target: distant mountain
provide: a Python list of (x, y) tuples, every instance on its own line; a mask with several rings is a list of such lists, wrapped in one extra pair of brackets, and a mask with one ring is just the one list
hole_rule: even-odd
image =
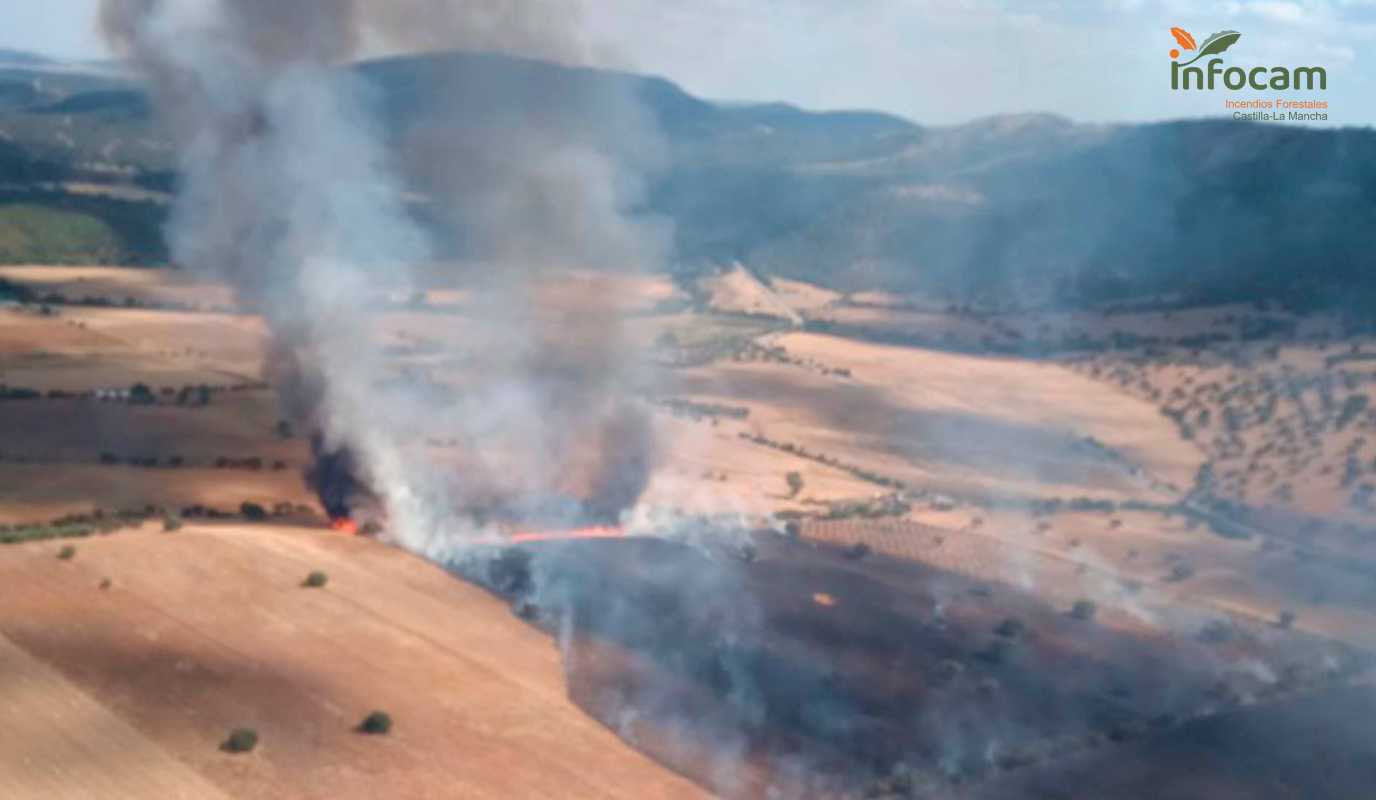
[(30, 52), (12, 49), (0, 48), (0, 64), (9, 65), (42, 66), (56, 63), (53, 59)]
[[(351, 68), (376, 90), (376, 108), (417, 192), (425, 195), (457, 138), (424, 136), (438, 124), (458, 138), (480, 131), (521, 131), (533, 121), (620, 158), (653, 164), (644, 211), (668, 216), (675, 223), (675, 270), (696, 272), (739, 260), (760, 273), (799, 278), (843, 289), (881, 288), (926, 293), (958, 302), (1001, 304), (1070, 304), (1152, 297), (1187, 299), (1277, 297), (1310, 304), (1342, 299), (1376, 308), (1376, 276), (1366, 238), (1376, 222), (1376, 134), (1369, 130), (1335, 130), (1214, 120), (1141, 125), (1081, 125), (1053, 115), (1003, 115), (948, 127), (925, 127), (885, 113), (812, 112), (777, 103), (712, 103), (663, 79), (489, 54), (435, 54), (373, 61)], [(155, 186), (169, 186), (174, 162), (140, 86), (114, 74), (66, 74), (0, 67), (0, 179), (8, 182), (55, 170), (92, 180), (119, 174)]]
[(891, 115), (869, 112), (807, 112), (782, 103), (721, 105), (695, 98), (667, 80), (607, 70), (566, 67), (535, 60), (501, 55), (457, 53), (397, 58), (360, 64), (358, 74), (382, 90), (384, 117), (401, 125), (431, 122), (434, 117), (461, 114), (480, 126), (490, 120), (529, 120), (534, 115), (568, 126), (570, 133), (588, 138), (615, 152), (626, 144), (617, 140), (626, 132), (631, 99), (641, 104), (656, 127), (669, 139), (679, 161), (708, 159), (715, 163), (740, 163), (748, 166), (877, 157), (898, 152), (919, 129), (910, 122)]
[[(1010, 303), (1078, 302), (1170, 295), (1197, 298), (1283, 297), (1294, 302), (1324, 303), (1375, 284), (1366, 236), (1376, 223), (1376, 135), (1368, 130), (1326, 130), (1208, 121), (1129, 126), (1079, 126), (1057, 121), (1002, 118), (949, 129), (929, 129), (922, 147), (880, 163), (852, 164), (838, 171), (868, 178), (861, 189), (781, 235), (754, 242), (739, 255), (758, 270), (814, 279), (826, 274), (829, 284), (846, 288), (873, 286), (934, 292), (959, 300)], [(815, 184), (837, 179), (835, 171)]]

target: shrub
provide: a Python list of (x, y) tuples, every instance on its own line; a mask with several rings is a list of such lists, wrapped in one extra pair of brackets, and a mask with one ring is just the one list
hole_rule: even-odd
[(1287, 609), (1279, 612), (1276, 624), (1283, 629), (1288, 629), (1292, 627), (1296, 619), (1296, 613)]
[(245, 502), (241, 504), (240, 509), (242, 516), (251, 521), (261, 521), (266, 519), (268, 515), (266, 510), (261, 505), (251, 502)]
[(1230, 622), (1220, 620), (1216, 620), (1208, 623), (1198, 632), (1198, 639), (1202, 642), (1209, 644), (1222, 644), (1233, 640), (1236, 632)]
[(1010, 643), (1005, 639), (999, 639), (990, 642), (987, 647), (973, 654), (975, 658), (989, 665), (1000, 665), (1007, 661), (1011, 650)]
[(863, 542), (859, 542), (847, 548), (843, 552), (843, 556), (848, 559), (853, 560), (858, 560), (863, 558), (868, 555), (871, 551), (870, 547)]
[[(888, 776), (878, 777), (864, 787), (862, 795), (868, 798), (905, 798), (918, 796), (925, 783), (919, 774), (906, 764), (899, 762)], [(927, 796), (926, 792), (921, 792), (921, 796)]]
[(310, 572), (301, 585), (307, 588), (323, 588), (328, 582), (328, 575), (324, 572), (319, 570)]
[(220, 746), (223, 751), (236, 754), (250, 752), (255, 748), (258, 742), (258, 736), (255, 730), (251, 728), (241, 727), (233, 730), (228, 737)]
[(1009, 617), (1001, 621), (995, 629), (995, 633), (1006, 638), (1014, 638), (1020, 635), (1025, 629), (1024, 623), (1017, 619)]
[(962, 674), (965, 670), (965, 666), (957, 660), (948, 658), (941, 661), (936, 665), (934, 676), (937, 682), (942, 683), (948, 683), (954, 680)]
[(76, 548), (71, 545), (64, 546), (58, 551), (57, 558), (61, 560), (71, 560), (76, 554)]
[(1069, 615), (1078, 620), (1088, 621), (1092, 620), (1095, 616), (1097, 612), (1097, 606), (1093, 601), (1085, 600), (1078, 600), (1074, 604)]
[(156, 397), (150, 388), (146, 384), (140, 383), (136, 383), (129, 389), (129, 403), (136, 405), (151, 405), (156, 403)]
[(1341, 431), (1354, 419), (1367, 409), (1370, 399), (1365, 395), (1355, 394), (1347, 397), (1339, 413), (1336, 423), (1337, 429)]
[(786, 482), (790, 491), (790, 497), (796, 497), (802, 490), (804, 486), (803, 478), (799, 472), (791, 471), (786, 474)]
[(386, 712), (380, 711), (373, 711), (366, 717), (362, 721), (358, 727), (358, 730), (363, 733), (373, 735), (385, 735), (391, 730), (392, 724), (392, 719)]
[(174, 532), (180, 529), (183, 525), (182, 520), (178, 517), (173, 515), (169, 515), (163, 518), (163, 525), (162, 527), (164, 532)]

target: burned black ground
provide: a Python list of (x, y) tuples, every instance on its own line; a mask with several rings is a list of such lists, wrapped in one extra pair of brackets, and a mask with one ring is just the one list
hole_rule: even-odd
[(1112, 629), (1051, 606), (1024, 592), (874, 555), (852, 560), (840, 550), (761, 533), (744, 549), (739, 541), (697, 547), (655, 539), (544, 543), (506, 551), (484, 581), (560, 639), (572, 697), (590, 713), (654, 756), (728, 796), (755, 796), (771, 784), (809, 793), (847, 791), (903, 768), (952, 787), (1000, 786), (1007, 776), (1090, 758), (1108, 759), (1141, 741), (1198, 740), (1199, 725), (1249, 704), (1269, 702), (1348, 680), (1365, 660), (1342, 648), (1289, 632), (1266, 631), (1216, 619), (1211, 629), (1227, 628), (1225, 636)]

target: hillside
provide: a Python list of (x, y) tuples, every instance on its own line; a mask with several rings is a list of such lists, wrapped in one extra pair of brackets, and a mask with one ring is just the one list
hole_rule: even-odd
[[(1142, 125), (1083, 125), (1049, 115), (1002, 116), (950, 127), (924, 127), (893, 116), (866, 112), (814, 113), (778, 103), (719, 104), (692, 97), (668, 80), (487, 54), (435, 54), (363, 63), (353, 72), (375, 91), (374, 111), (385, 123), (417, 208), (450, 257), (475, 256), (468, 233), (483, 225), (470, 193), (486, 192), (453, 148), (511, 128), (557, 130), (560, 142), (588, 146), (647, 174), (646, 200), (635, 212), (665, 216), (675, 224), (670, 269), (697, 273), (739, 260), (757, 273), (804, 280), (847, 291), (883, 289), (984, 306), (1072, 305), (1150, 298), (1178, 303), (1273, 297), (1309, 307), (1340, 301), (1361, 312), (1375, 287), (1360, 233), (1376, 223), (1376, 133), (1204, 120)], [(172, 152), (139, 85), (110, 72), (65, 71), (23, 64), (0, 68), (0, 182), (12, 190), (63, 187), (73, 182), (166, 190), (172, 184)], [(155, 262), (167, 256), (147, 240), (165, 211), (160, 205), (103, 194), (81, 211), (125, 235), (121, 248), (80, 247), (90, 260)], [(24, 260), (8, 249), (0, 259)]]
[[(678, 796), (682, 785), (628, 747), (726, 798), (895, 796), (883, 787), (920, 781), (936, 796), (1055, 796), (1056, 786), (1102, 785), (1101, 796), (1126, 796), (1147, 768), (1171, 774), (1186, 797), (1220, 784), (1245, 797), (1354, 797), (1372, 753), (1351, 730), (1372, 701), (1376, 549), (1370, 514), (1376, 472), (1375, 347), (1370, 336), (1342, 336), (1335, 316), (1233, 306), (1104, 314), (920, 311), (878, 291), (846, 296), (741, 270), (694, 286), (700, 309), (665, 275), (619, 279), (588, 271), (562, 274), (540, 287), (540, 315), (550, 324), (613, 296), (629, 339), (653, 351), (643, 400), (660, 452), (623, 538), (535, 544), (524, 550), (463, 545), (467, 511), (438, 507), (440, 524), (380, 529), (504, 596), (500, 599), (378, 542), (336, 534), (306, 476), (314, 459), (309, 432), (283, 416), (279, 388), (263, 381), (264, 321), (234, 306), (230, 289), (179, 270), (38, 266), (0, 268), (9, 296), (0, 315), (0, 673), (20, 689), (0, 696), (0, 721), (24, 746), (0, 752), (0, 796), (206, 797), (491, 796)], [(493, 346), (510, 328), (487, 317), (495, 290), (435, 269), (426, 291), (402, 305), (379, 301), (350, 322), (374, 333), (391, 375), (427, 375), (443, 407), (470, 408), (470, 393), (501, 366)], [(473, 448), (428, 431), (403, 445), (442, 482)], [(1303, 758), (1269, 756), (1252, 731), (1283, 744), (1297, 735), (1350, 766), (1307, 772)], [(261, 743), (248, 757), (220, 753), (222, 738), (240, 724), (256, 729)], [(944, 346), (865, 340), (808, 329), (829, 322)], [(362, 737), (351, 730), (374, 707), (396, 719), (391, 737)], [(1054, 356), (1021, 354), (1060, 342), (1076, 351)], [(328, 573), (325, 588), (300, 586), (312, 569)], [(1324, 726), (1330, 709), (1350, 709), (1333, 729)]]
[[(0, 671), (8, 685), (0, 716), (9, 744), (0, 750), (0, 795), (10, 797), (270, 797), (687, 798), (704, 796), (695, 786), (639, 755), (567, 700), (558, 651), (551, 641), (516, 618), (502, 602), (426, 563), (370, 541), (305, 530), (208, 527), (81, 541), (73, 558), (61, 561), (53, 544), (15, 545), (0, 551), (0, 577), (7, 589), (0, 613)], [(219, 748), (231, 728), (252, 726), (261, 738), (252, 754), (230, 755)], [(369, 737), (353, 729), (373, 709), (385, 709), (395, 721), (390, 735)], [(312, 570), (325, 570), (330, 580), (324, 588), (303, 588), (300, 582)]]

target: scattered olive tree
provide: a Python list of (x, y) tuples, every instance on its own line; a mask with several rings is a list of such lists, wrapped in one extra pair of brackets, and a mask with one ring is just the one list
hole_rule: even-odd
[(252, 751), (258, 743), (258, 734), (253, 728), (241, 727), (233, 730), (221, 745), (222, 750), (229, 753), (240, 754)]
[(393, 723), (390, 715), (383, 711), (373, 711), (364, 718), (358, 727), (358, 730), (363, 733), (373, 735), (384, 735), (390, 732)]

